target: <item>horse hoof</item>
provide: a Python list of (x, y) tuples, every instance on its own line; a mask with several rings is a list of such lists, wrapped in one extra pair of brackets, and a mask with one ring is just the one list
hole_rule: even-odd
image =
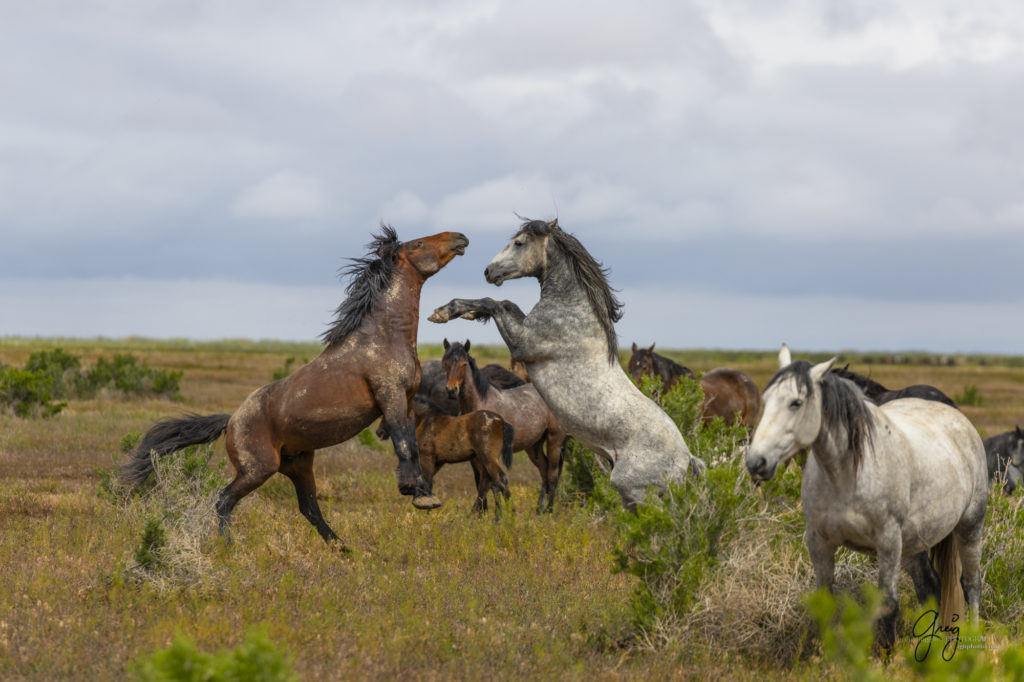
[(423, 495), (414, 497), (412, 502), (413, 506), (419, 509), (426, 509), (426, 510), (438, 508), (442, 506), (442, 503), (436, 496), (432, 495)]
[(428, 318), (429, 321), (437, 323), (445, 323), (449, 321), (449, 314), (441, 308), (437, 308)]

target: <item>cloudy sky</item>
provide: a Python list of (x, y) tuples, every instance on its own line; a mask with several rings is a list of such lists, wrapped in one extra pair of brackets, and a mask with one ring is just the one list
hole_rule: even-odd
[[(316, 339), (345, 293), (336, 270), (359, 255), (382, 219), (406, 239), (453, 228), (470, 237), (468, 253), (426, 283), (421, 316), (453, 296), (501, 296), (529, 308), (539, 295), (535, 280), (490, 287), (481, 270), (515, 230), (520, 216), (558, 219), (607, 267), (626, 307), (619, 341), (673, 347), (835, 349), (1024, 352), (1024, 274), (1024, 6), (1015, 1), (664, 0), (556, 2), (484, 0), (370, 3), (242, 1), (0, 0), (0, 335)], [(499, 341), (493, 326), (461, 320), (440, 327), (423, 321), (420, 342), (467, 337), (478, 343)]]

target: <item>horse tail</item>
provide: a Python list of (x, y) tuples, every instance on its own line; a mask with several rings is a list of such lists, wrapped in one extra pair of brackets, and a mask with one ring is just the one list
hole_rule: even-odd
[(508, 423), (502, 420), (502, 432), (503, 436), (502, 453), (502, 461), (506, 469), (511, 468), (513, 461), (514, 428)]
[(960, 579), (962, 567), (954, 536), (952, 532), (931, 550), (931, 559), (940, 579), (939, 618), (944, 626), (954, 625), (953, 616), (958, 615), (962, 619), (965, 612), (965, 601)]
[(142, 483), (153, 471), (155, 459), (182, 449), (188, 446), (208, 443), (218, 439), (226, 430), (231, 414), (215, 414), (205, 416), (191, 413), (184, 417), (163, 419), (152, 426), (129, 457), (128, 461), (119, 466), (119, 476), (122, 482), (130, 486), (136, 486)]

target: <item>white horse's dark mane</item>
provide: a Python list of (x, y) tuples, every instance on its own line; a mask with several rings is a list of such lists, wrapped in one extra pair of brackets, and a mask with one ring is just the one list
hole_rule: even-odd
[[(827, 372), (821, 385), (822, 397), (822, 427), (832, 434), (841, 428), (846, 432), (846, 445), (852, 457), (855, 473), (859, 468), (866, 451), (871, 444), (873, 433), (874, 423), (865, 401), (864, 395), (854, 383), (831, 372)], [(765, 390), (784, 379), (790, 377), (794, 379), (804, 395), (808, 395), (812, 391), (811, 363), (801, 360), (792, 363), (781, 369), (766, 385)]]

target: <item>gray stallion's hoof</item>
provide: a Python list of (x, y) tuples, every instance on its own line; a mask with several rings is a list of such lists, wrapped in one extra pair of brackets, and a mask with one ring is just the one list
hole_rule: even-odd
[(450, 318), (447, 312), (441, 308), (437, 308), (428, 318), (429, 321), (437, 323), (444, 323), (448, 322)]
[(423, 496), (418, 496), (413, 498), (412, 502), (413, 506), (419, 509), (424, 509), (426, 510), (438, 508), (442, 506), (442, 502), (435, 495), (427, 495)]

